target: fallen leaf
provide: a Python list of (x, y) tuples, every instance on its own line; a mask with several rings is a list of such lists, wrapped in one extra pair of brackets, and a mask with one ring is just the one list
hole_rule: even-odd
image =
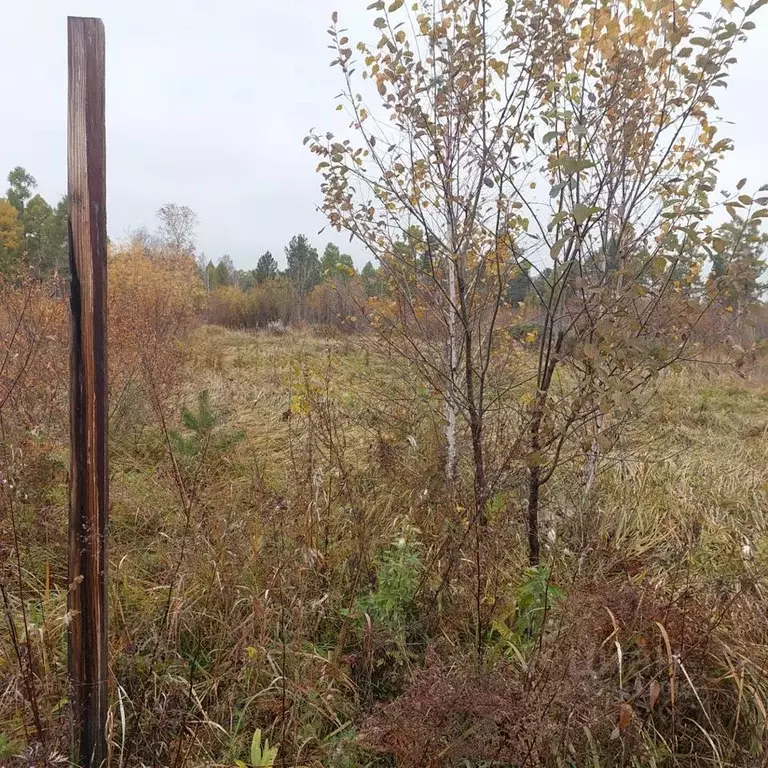
[(620, 713), (618, 727), (620, 731), (624, 731), (628, 727), (632, 720), (633, 716), (633, 710), (630, 704), (624, 703), (623, 702), (620, 708)]
[(661, 687), (657, 680), (653, 680), (650, 685), (649, 708), (653, 709), (658, 700), (660, 695)]

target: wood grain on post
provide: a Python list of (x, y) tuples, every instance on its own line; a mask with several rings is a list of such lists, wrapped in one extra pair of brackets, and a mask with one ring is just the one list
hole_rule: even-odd
[(103, 23), (99, 19), (70, 17), (68, 21), (68, 167), (69, 245), (71, 275), (70, 444), (69, 583), (69, 632), (68, 659), (72, 716), (72, 763), (81, 768), (100, 768), (106, 761), (106, 726), (108, 702), (107, 576), (106, 533), (108, 509), (106, 307), (107, 269), (106, 265), (105, 98), (105, 51)]

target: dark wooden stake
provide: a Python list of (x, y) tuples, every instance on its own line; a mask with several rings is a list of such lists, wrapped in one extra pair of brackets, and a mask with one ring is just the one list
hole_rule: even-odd
[(69, 637), (68, 658), (72, 711), (72, 763), (81, 768), (101, 768), (106, 762), (106, 724), (108, 703), (107, 576), (106, 533), (108, 509), (106, 307), (107, 269), (106, 264), (105, 101), (105, 51), (103, 23), (99, 19), (70, 17), (68, 21), (69, 63), (68, 138), (69, 247), (71, 275), (71, 321), (70, 420), (71, 436), (69, 545)]

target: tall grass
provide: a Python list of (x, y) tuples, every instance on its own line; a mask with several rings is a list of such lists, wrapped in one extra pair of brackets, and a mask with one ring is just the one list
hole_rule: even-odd
[[(185, 322), (171, 339), (157, 332), (152, 357), (126, 348), (117, 358), (111, 444), (110, 601), (111, 765), (250, 765), (254, 731), (276, 748), (278, 766), (720, 766), (764, 764), (768, 698), (765, 597), (768, 556), (768, 395), (763, 378), (683, 368), (664, 376), (645, 410), (604, 458), (589, 498), (581, 493), (581, 465), (569, 463), (547, 488), (545, 497), (546, 569), (527, 570), (519, 468), (512, 460), (490, 512), (480, 607), (488, 619), (482, 656), (476, 650), (477, 600), (469, 545), (463, 541), (469, 499), (443, 488), (440, 405), (416, 377), (349, 337), (329, 339), (302, 332), (252, 334)], [(25, 297), (3, 308), (3, 341), (11, 365), (33, 350), (2, 414), (2, 579), (5, 619), (1, 635), (0, 762), (21, 765), (52, 763), (66, 754), (66, 341), (59, 309), (42, 310), (45, 296), (30, 298), (24, 336), (11, 340)], [(17, 374), (3, 373), (6, 394)], [(125, 317), (124, 327), (145, 327)]]

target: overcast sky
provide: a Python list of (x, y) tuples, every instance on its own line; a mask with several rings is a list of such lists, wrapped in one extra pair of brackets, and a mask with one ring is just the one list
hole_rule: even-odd
[[(191, 206), (199, 215), (198, 247), (214, 260), (228, 252), (239, 268), (253, 268), (259, 255), (269, 249), (283, 264), (283, 248), (294, 233), (305, 232), (320, 249), (330, 238), (345, 246), (345, 237), (328, 232), (316, 234), (326, 221), (315, 209), (320, 200), (316, 160), (301, 143), (310, 127), (338, 129), (340, 118), (334, 111), (334, 97), (340, 89), (337, 68), (330, 69), (327, 28), (332, 10), (338, 10), (353, 39), (371, 38), (367, 0), (45, 0), (0, 0), (0, 52), (4, 66), (0, 152), (0, 179), (15, 165), (22, 165), (38, 179), (40, 193), (53, 202), (66, 191), (66, 14), (100, 16), (105, 21), (107, 45), (108, 230), (111, 238), (120, 238), (130, 227), (155, 226), (154, 212), (167, 201)], [(734, 139), (737, 148), (724, 167), (724, 178), (732, 184), (744, 175), (756, 184), (768, 182), (768, 140), (765, 78), (768, 67), (768, 14), (764, 9), (754, 16), (758, 26), (740, 52), (729, 90), (719, 92), (723, 118), (734, 122), (719, 133)], [(360, 249), (349, 246), (359, 265), (365, 260)]]

